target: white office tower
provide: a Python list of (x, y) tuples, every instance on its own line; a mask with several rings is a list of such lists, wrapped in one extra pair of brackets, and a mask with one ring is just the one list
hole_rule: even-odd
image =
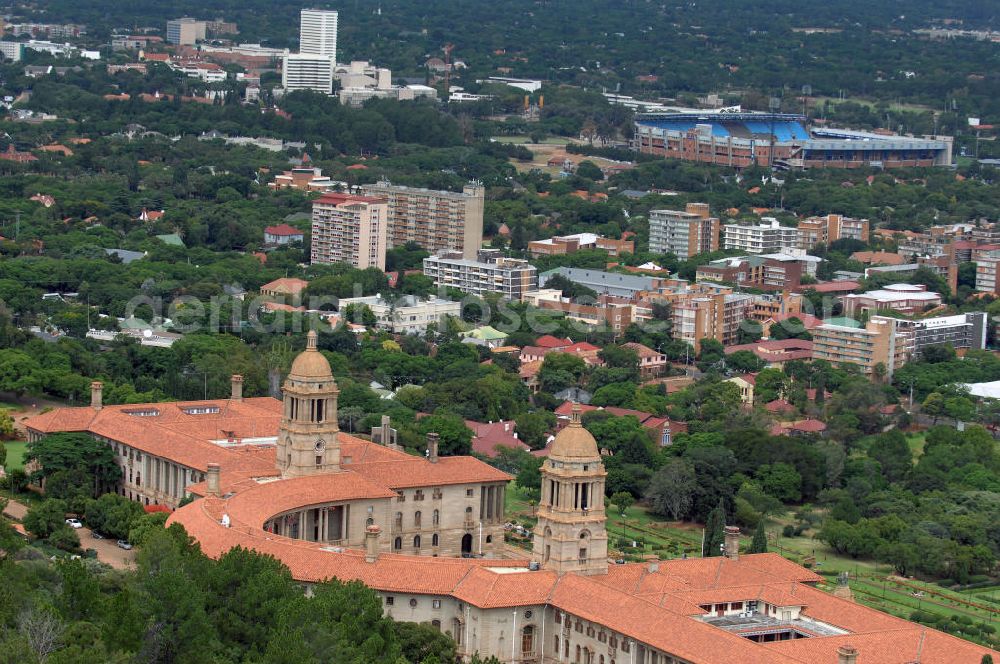
[(298, 90), (310, 90), (329, 95), (332, 91), (336, 59), (338, 12), (318, 9), (302, 9), (300, 16), (300, 52), (296, 54), (285, 53), (282, 74), (282, 85), (286, 92), (292, 92)]
[(338, 11), (311, 9), (302, 9), (300, 16), (300, 42), (299, 53), (304, 55), (324, 56), (336, 62), (337, 52)]
[(286, 92), (292, 92), (298, 90), (310, 90), (325, 94), (330, 94), (332, 90), (334, 67), (333, 59), (328, 57), (305, 54), (285, 53), (282, 74), (282, 85)]

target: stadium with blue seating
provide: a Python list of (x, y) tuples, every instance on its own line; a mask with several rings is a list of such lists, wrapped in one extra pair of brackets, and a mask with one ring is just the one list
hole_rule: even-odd
[(770, 166), (779, 169), (802, 168), (845, 168), (872, 167), (885, 168), (947, 166), (952, 162), (952, 137), (917, 137), (821, 127), (808, 127), (805, 115), (727, 111), (720, 112), (690, 113), (637, 113), (633, 146), (638, 152), (692, 161), (742, 168), (753, 165)]

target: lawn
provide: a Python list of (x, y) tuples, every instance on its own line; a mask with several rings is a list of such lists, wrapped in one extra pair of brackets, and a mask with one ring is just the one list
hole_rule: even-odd
[(5, 468), (7, 471), (23, 468), (23, 457), (25, 452), (26, 442), (22, 441), (8, 441), (3, 443), (6, 448), (7, 454)]
[(925, 442), (926, 434), (925, 432), (914, 432), (906, 435), (908, 444), (915, 461), (923, 454)]

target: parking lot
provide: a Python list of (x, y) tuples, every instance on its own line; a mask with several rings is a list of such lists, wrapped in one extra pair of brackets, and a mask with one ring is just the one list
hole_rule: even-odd
[[(76, 530), (83, 550), (92, 549), (96, 551), (99, 560), (117, 569), (123, 569), (133, 566), (136, 553), (135, 549), (126, 551), (118, 547), (115, 539), (94, 539), (91, 530), (85, 526)], [(4, 513), (13, 518), (19, 520), (23, 518), (28, 510), (24, 505), (15, 501), (9, 501)]]

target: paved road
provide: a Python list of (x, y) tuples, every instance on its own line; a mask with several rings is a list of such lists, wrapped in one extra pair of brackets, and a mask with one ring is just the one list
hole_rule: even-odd
[[(117, 546), (116, 539), (94, 539), (91, 529), (84, 527), (76, 530), (80, 540), (82, 550), (91, 548), (97, 551), (98, 559), (116, 569), (124, 569), (134, 566), (136, 550), (125, 551)], [(19, 502), (10, 500), (4, 510), (4, 514), (20, 521), (27, 512), (27, 507)]]

